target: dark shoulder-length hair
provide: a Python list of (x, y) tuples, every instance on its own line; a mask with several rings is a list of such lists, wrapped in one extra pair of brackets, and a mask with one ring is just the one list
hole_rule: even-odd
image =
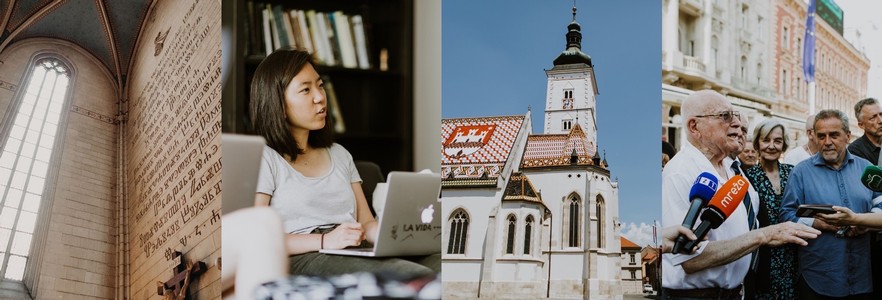
[[(256, 69), (251, 82), (250, 99), (250, 117), (255, 133), (262, 136), (266, 141), (267, 145), (282, 155), (287, 156), (292, 162), (297, 156), (304, 151), (298, 147), (293, 137), (286, 115), (285, 89), (294, 77), (308, 64), (316, 66), (308, 51), (289, 49), (281, 49), (272, 53), (263, 60)], [(331, 120), (327, 119), (322, 129), (310, 131), (307, 142), (309, 146), (316, 148), (325, 148), (331, 146), (333, 142), (333, 132), (331, 126)]]

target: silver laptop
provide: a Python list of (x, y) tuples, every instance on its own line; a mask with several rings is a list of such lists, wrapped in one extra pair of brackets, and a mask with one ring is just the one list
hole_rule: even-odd
[(346, 249), (336, 250), (320, 250), (320, 253), (343, 255), (378, 257), (426, 255), (441, 252), (441, 225), (439, 196), (441, 185), (440, 175), (431, 173), (391, 172), (388, 176), (386, 197), (382, 215), (378, 216), (378, 236), (373, 248)]
[(228, 214), (236, 210), (254, 206), (255, 197), (263, 150), (265, 142), (261, 136), (255, 136), (231, 134), (222, 134), (222, 172), (222, 214)]

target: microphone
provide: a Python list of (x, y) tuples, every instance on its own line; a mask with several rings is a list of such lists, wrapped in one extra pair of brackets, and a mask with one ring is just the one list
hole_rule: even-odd
[(865, 169), (861, 177), (861, 182), (864, 186), (873, 191), (878, 192), (882, 192), (882, 169), (878, 166), (872, 165), (868, 165)]
[[(689, 197), (691, 200), (691, 204), (683, 221), (682, 226), (687, 228), (692, 229), (700, 212), (707, 204), (714, 195), (716, 191), (718, 183), (717, 177), (708, 172), (703, 172), (696, 179), (690, 191)], [(673, 253), (683, 253), (685, 243), (689, 240), (682, 234), (677, 237), (672, 250)]]
[(749, 183), (747, 179), (740, 175), (736, 175), (723, 184), (708, 204), (708, 208), (704, 210), (701, 216), (702, 223), (693, 231), (696, 235), (698, 239), (687, 242), (685, 249), (692, 249), (700, 242), (704, 239), (710, 230), (718, 228), (737, 208), (741, 203), (748, 191)]

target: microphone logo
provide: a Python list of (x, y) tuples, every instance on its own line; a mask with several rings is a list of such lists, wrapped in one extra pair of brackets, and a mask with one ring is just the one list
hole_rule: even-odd
[(881, 176), (877, 174), (869, 174), (867, 178), (866, 186), (870, 188), (872, 190), (882, 190), (882, 176)]
[(742, 199), (733, 199), (738, 195), (740, 191), (746, 184), (746, 179), (741, 176), (737, 176), (733, 179), (738, 179), (733, 183), (732, 187), (722, 200), (721, 204), (726, 211), (730, 210), (729, 205), (733, 203), (738, 203)]
[(717, 182), (707, 177), (699, 177), (696, 183), (699, 184), (706, 186), (712, 190), (716, 190), (717, 188)]

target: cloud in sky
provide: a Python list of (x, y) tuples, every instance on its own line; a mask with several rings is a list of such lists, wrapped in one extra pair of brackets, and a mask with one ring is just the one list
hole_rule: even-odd
[(643, 247), (653, 244), (653, 235), (652, 223), (649, 224), (642, 222), (639, 224), (633, 222), (629, 223), (626, 223), (622, 225), (621, 235), (631, 241)]

